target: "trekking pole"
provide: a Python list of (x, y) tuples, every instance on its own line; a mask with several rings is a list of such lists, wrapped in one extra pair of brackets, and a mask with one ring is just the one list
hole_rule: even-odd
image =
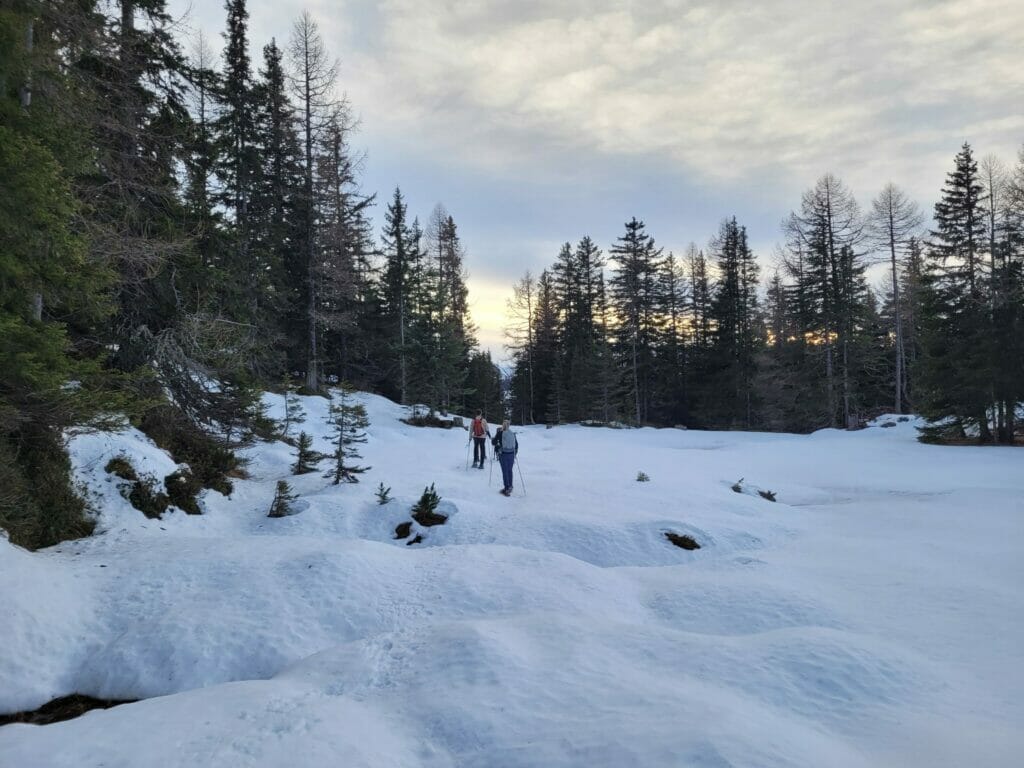
[(469, 452), (470, 450), (471, 438), (467, 443), (466, 453), (465, 470), (468, 471), (469, 465)]
[(521, 484), (523, 491), (523, 496), (526, 496), (525, 480), (523, 479), (523, 475), (520, 462), (519, 463), (518, 458), (516, 455), (515, 460), (515, 464), (518, 469), (520, 477)]
[(492, 452), (492, 457), (490, 462), (489, 473), (489, 478), (488, 482), (489, 488), (491, 487), (493, 475), (493, 467), (495, 459)]

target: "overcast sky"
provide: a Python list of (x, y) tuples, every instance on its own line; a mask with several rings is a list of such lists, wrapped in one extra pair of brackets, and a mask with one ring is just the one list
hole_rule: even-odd
[[(422, 222), (439, 201), (454, 215), (467, 249), (471, 299), (482, 342), (500, 356), (503, 309), (513, 281), (528, 269), (537, 273), (555, 259), (560, 243), (589, 234), (606, 250), (635, 214), (666, 250), (682, 251), (690, 240), (704, 246), (724, 217), (734, 215), (745, 225), (763, 266), (770, 266), (782, 218), (798, 205), (801, 192), (827, 170), (843, 177), (865, 208), (887, 180), (902, 186), (929, 211), (962, 141), (970, 141), (979, 155), (996, 154), (1011, 164), (1024, 140), (1024, 2), (1020, 0), (761, 0), (757, 2), (662, 0), (620, 3), (603, 0), (433, 2), (429, 0), (249, 0), (250, 38), (255, 65), (271, 36), (285, 43), (293, 21), (304, 7), (317, 19), (329, 48), (340, 59), (340, 82), (362, 124), (352, 144), (366, 153), (363, 189), (378, 193), (377, 222), (396, 184)], [(171, 0), (170, 9), (220, 48), (224, 17), (222, 2)]]

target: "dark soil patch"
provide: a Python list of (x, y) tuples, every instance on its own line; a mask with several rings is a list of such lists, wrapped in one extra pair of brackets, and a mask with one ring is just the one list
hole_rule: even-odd
[(681, 535), (667, 530), (664, 534), (669, 541), (676, 546), (688, 550), (695, 550), (701, 548), (698, 542), (691, 537), (685, 534)]
[(91, 710), (98, 709), (108, 709), (122, 704), (133, 703), (138, 700), (120, 700), (100, 699), (79, 694), (74, 694), (55, 699), (35, 710), (19, 712), (11, 714), (0, 715), (0, 726), (15, 723), (22, 723), (38, 725), (45, 725), (73, 719)]
[(433, 414), (427, 414), (429, 415), (415, 416), (400, 420), (405, 424), (416, 427), (429, 427), (447, 429), (451, 429), (455, 425), (451, 419), (443, 419)]
[(411, 521), (407, 521), (399, 524), (395, 529), (395, 539), (404, 539), (409, 537), (411, 533), (412, 523)]
[(421, 511), (413, 514), (413, 519), (422, 526), (427, 527), (444, 524), (447, 520), (447, 516), (435, 512), (427, 511)]
[(418, 535), (406, 543), (407, 547), (414, 544), (417, 544), (423, 541), (422, 535), (416, 534)]

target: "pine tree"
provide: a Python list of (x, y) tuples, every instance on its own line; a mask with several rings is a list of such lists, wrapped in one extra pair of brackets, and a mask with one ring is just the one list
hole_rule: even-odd
[(423, 282), (422, 264), (418, 240), (413, 229), (407, 222), (407, 208), (400, 190), (396, 188), (393, 197), (386, 210), (383, 237), (385, 264), (381, 283), (382, 313), (388, 332), (388, 342), (398, 380), (397, 394), (400, 403), (405, 404), (409, 403), (410, 367), (410, 346), (412, 339), (412, 321), (416, 309), (414, 297)]
[(360, 352), (356, 348), (360, 331), (361, 300), (363, 293), (360, 265), (373, 251), (367, 214), (374, 197), (360, 194), (356, 172), (356, 161), (348, 142), (348, 137), (353, 128), (347, 104), (342, 102), (325, 128), (318, 160), (317, 191), (317, 242), (316, 281), (319, 286), (315, 311), (325, 360), (330, 360), (339, 379), (345, 376)]
[(467, 384), (467, 410), (471, 412), (480, 411), (494, 419), (503, 412), (504, 402), (501, 371), (493, 361), (489, 351), (477, 351), (470, 358), (468, 367)]
[(305, 421), (305, 413), (295, 387), (290, 377), (285, 375), (283, 383), (284, 413), (284, 418), (281, 423), (281, 437), (287, 437), (292, 426), (301, 423)]
[(899, 281), (900, 263), (908, 246), (923, 225), (923, 216), (915, 203), (907, 198), (900, 188), (890, 183), (885, 186), (880, 194), (873, 202), (868, 224), (869, 232), (875, 247), (887, 253), (890, 261), (891, 290), (893, 309), (894, 349), (895, 353), (894, 412), (902, 414), (907, 391), (906, 380), (906, 344), (903, 326), (903, 313)]
[(283, 480), (278, 480), (276, 487), (275, 492), (270, 509), (267, 516), (271, 518), (279, 518), (295, 514), (295, 510), (292, 505), (298, 498), (289, 484)]
[(617, 267), (610, 281), (610, 302), (612, 311), (616, 318), (615, 343), (617, 353), (629, 371), (627, 389), (630, 395), (631, 407), (636, 424), (643, 424), (649, 416), (652, 400), (652, 380), (656, 331), (656, 312), (657, 302), (656, 279), (662, 251), (655, 247), (654, 239), (646, 233), (643, 222), (634, 217), (626, 225), (626, 232), (609, 252)]
[(265, 343), (273, 347), (274, 355), (267, 365), (290, 371), (304, 369), (306, 362), (305, 350), (307, 330), (303, 299), (306, 293), (308, 267), (303, 239), (306, 204), (302, 196), (303, 177), (295, 112), (289, 97), (281, 51), (273, 39), (263, 50), (263, 61), (254, 90), (255, 111), (252, 140), (258, 151), (259, 167), (254, 177), (248, 216), (255, 264), (260, 265), (261, 329), (267, 336)]
[(71, 425), (94, 422), (103, 410), (123, 407), (100, 368), (100, 358), (106, 351), (91, 341), (101, 335), (111, 309), (108, 299), (114, 276), (103, 261), (89, 258), (89, 244), (78, 226), (84, 213), (72, 181), (91, 171), (90, 126), (75, 120), (90, 94), (80, 88), (62, 50), (84, 31), (95, 31), (71, 3), (43, 22), (28, 3), (0, 12), (0, 179), (0, 525), (16, 544), (33, 548), (88, 534), (93, 528), (71, 483), (70, 466), (63, 448), (63, 431)]
[(506, 347), (512, 355), (513, 363), (513, 371), (510, 390), (513, 412), (518, 413), (521, 423), (534, 424), (537, 402), (535, 380), (535, 334), (536, 282), (528, 271), (513, 287), (513, 298), (507, 301), (507, 316), (510, 322), (505, 330), (506, 338)]
[(292, 470), (292, 474), (298, 475), (311, 473), (316, 471), (316, 466), (322, 456), (312, 449), (313, 441), (312, 436), (305, 432), (301, 432), (297, 442), (297, 449), (296, 462), (293, 466)]
[(316, 471), (316, 465), (323, 457), (313, 450), (313, 437), (305, 432), (299, 432), (299, 438), (296, 444), (297, 452), (295, 456), (295, 464), (292, 465), (292, 475), (305, 475)]
[(980, 442), (989, 442), (993, 439), (988, 412), (993, 402), (992, 331), (982, 256), (986, 241), (985, 224), (986, 215), (977, 165), (970, 146), (965, 143), (955, 159), (953, 171), (948, 174), (940, 201), (935, 204), (935, 229), (930, 233), (922, 293), (922, 354), (918, 374), (918, 405), (922, 414), (935, 424), (924, 431), (925, 439), (935, 439), (950, 430), (945, 422), (949, 420), (958, 436), (965, 436), (968, 430), (976, 430)]
[(719, 279), (715, 287), (709, 315), (714, 327), (710, 352), (712, 360), (716, 390), (721, 393), (718, 407), (721, 423), (751, 427), (754, 421), (754, 392), (755, 358), (760, 346), (760, 337), (757, 319), (757, 288), (758, 267), (747, 242), (746, 230), (733, 218), (722, 223), (718, 237), (713, 241), (712, 248), (716, 258)]
[(997, 335), (993, 342), (998, 351), (997, 365), (996, 396), (1000, 403), (1000, 421), (998, 437), (1001, 443), (1012, 444), (1015, 440), (1019, 423), (1018, 417), (1024, 398), (1024, 147), (1019, 152), (1017, 164), (1007, 178), (999, 236), (993, 294), (994, 298), (993, 324)]
[(864, 237), (864, 227), (859, 208), (852, 194), (840, 180), (827, 173), (811, 189), (804, 193), (800, 213), (790, 216), (786, 226), (797, 284), (791, 307), (799, 314), (809, 354), (821, 354), (824, 371), (824, 411), (821, 426), (853, 426), (856, 420), (853, 410), (856, 384), (850, 357), (851, 332), (858, 310), (855, 304), (863, 295), (863, 257), (858, 249)]
[(234, 297), (233, 315), (257, 324), (261, 318), (261, 289), (265, 265), (255, 260), (251, 214), (251, 205), (259, 171), (259, 159), (255, 143), (256, 97), (248, 51), (248, 13), (245, 0), (226, 0), (227, 28), (225, 33), (224, 70), (220, 91), (220, 114), (214, 124), (214, 131), (219, 149), (220, 160), (218, 171), (220, 182), (219, 203), (229, 211), (232, 228), (232, 253), (224, 259), (225, 287)]
[(306, 384), (307, 390), (316, 391), (320, 388), (322, 359), (318, 329), (317, 310), (318, 294), (316, 262), (317, 256), (317, 231), (315, 187), (316, 153), (323, 132), (335, 116), (337, 101), (335, 93), (337, 74), (337, 62), (330, 59), (317, 24), (305, 10), (294, 24), (288, 50), (291, 67), (289, 82), (298, 107), (298, 123), (301, 129), (302, 185), (300, 199), (303, 214), (300, 230), (300, 239), (304, 258), (303, 271), (306, 285), (300, 304), (305, 314)]
[(212, 271), (217, 265), (219, 254), (227, 248), (223, 241), (222, 216), (214, 204), (213, 188), (216, 182), (215, 174), (218, 156), (214, 132), (214, 116), (217, 96), (220, 91), (220, 77), (214, 66), (214, 55), (201, 32), (197, 39), (189, 73), (192, 101), (192, 116), (185, 162), (187, 181), (185, 200), (188, 216), (194, 227), (195, 245), (203, 271)]
[(548, 270), (543, 270), (537, 282), (537, 292), (534, 322), (534, 346), (532, 357), (537, 369), (534, 392), (537, 404), (543, 406), (544, 419), (547, 424), (562, 423), (562, 408), (564, 400), (563, 359), (559, 329), (559, 320), (556, 290), (552, 276)]
[(428, 401), (446, 410), (462, 404), (466, 388), (467, 365), (470, 351), (475, 344), (468, 306), (468, 291), (465, 284), (464, 251), (454, 219), (439, 203), (431, 215), (425, 235), (426, 274), (429, 298), (430, 330), (422, 339), (424, 357), (420, 364), (429, 368)]
[(692, 242), (687, 248), (685, 259), (685, 269), (687, 273), (689, 300), (687, 316), (689, 331), (689, 364), (684, 373), (686, 377), (686, 389), (690, 397), (691, 423), (699, 426), (707, 423), (711, 401), (715, 397), (711, 382), (711, 368), (710, 353), (712, 337), (711, 315), (712, 295), (706, 255)]
[(674, 424), (685, 423), (689, 420), (689, 400), (687, 391), (685, 325), (689, 299), (686, 289), (686, 276), (684, 267), (671, 252), (662, 264), (658, 274), (659, 313), (664, 319), (660, 331), (658, 372), (657, 376), (660, 392), (658, 397), (662, 419)]
[(356, 446), (368, 442), (364, 429), (370, 425), (364, 406), (354, 400), (354, 393), (348, 385), (343, 383), (340, 387), (336, 398), (332, 398), (330, 409), (330, 423), (335, 433), (334, 440), (335, 448), (333, 469), (326, 475), (336, 485), (343, 481), (351, 483), (358, 482), (358, 475), (370, 469), (350, 463), (355, 459), (362, 458)]

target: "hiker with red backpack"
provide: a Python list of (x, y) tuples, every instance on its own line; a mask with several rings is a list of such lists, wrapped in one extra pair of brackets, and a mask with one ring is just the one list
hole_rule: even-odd
[(482, 411), (478, 411), (476, 416), (472, 421), (470, 427), (470, 438), (474, 445), (474, 452), (473, 467), (483, 469), (486, 458), (486, 441), (490, 436), (490, 431), (487, 422), (482, 415)]

